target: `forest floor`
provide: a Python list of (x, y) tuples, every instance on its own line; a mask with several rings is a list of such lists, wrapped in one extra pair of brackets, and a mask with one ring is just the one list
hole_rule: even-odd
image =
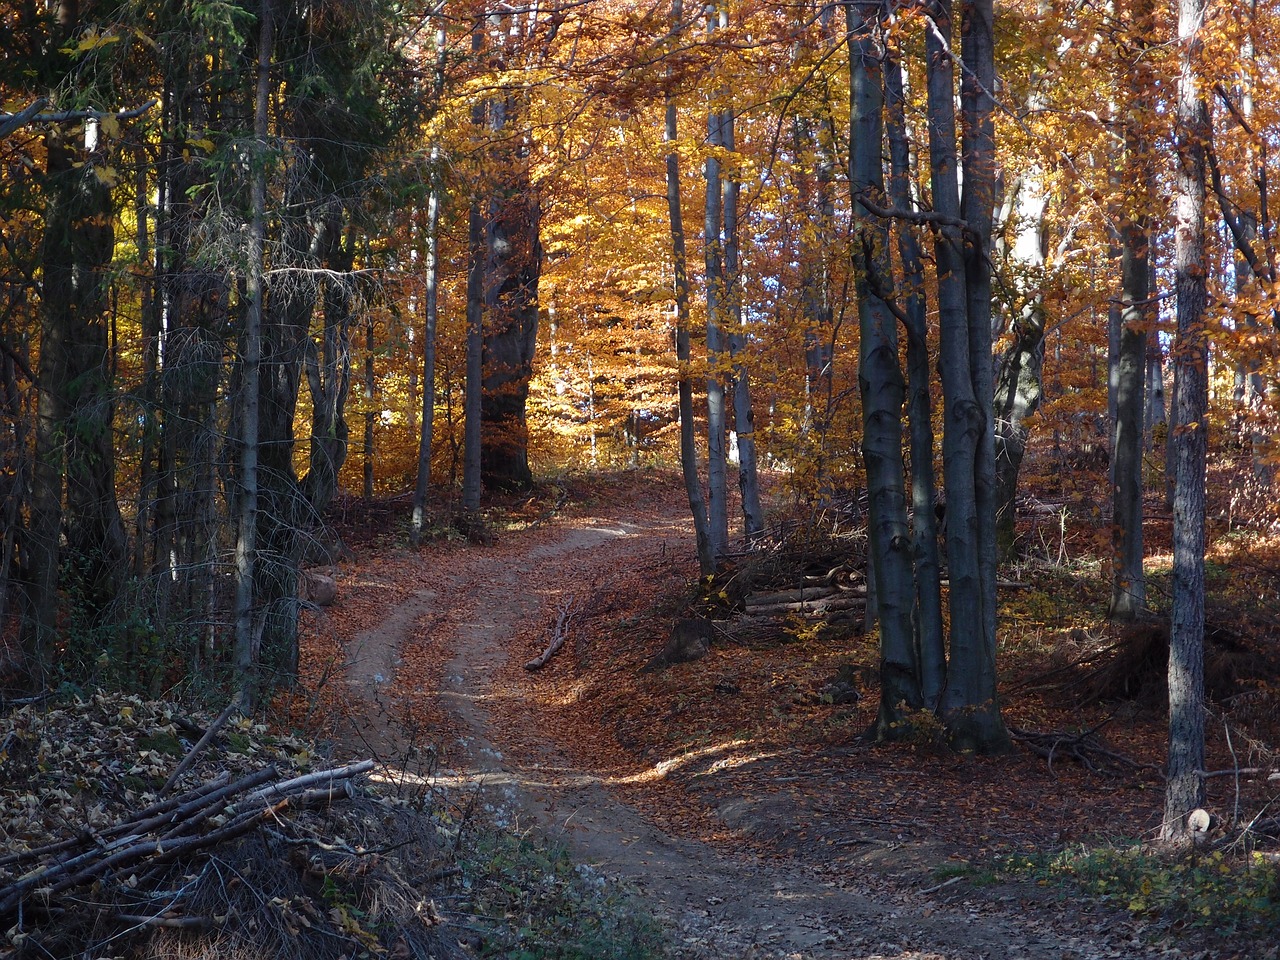
[[(795, 620), (781, 624), (773, 642), (736, 639), (730, 621), (703, 660), (641, 673), (690, 606), (693, 546), (684, 493), (672, 475), (640, 472), (572, 488), (550, 487), (495, 519), (483, 544), (442, 537), (420, 552), (404, 548), (393, 505), (353, 507), (340, 526), (357, 560), (340, 567), (338, 602), (309, 621), (304, 670), (318, 695), (309, 708), (352, 755), (377, 755), (395, 776), (420, 775), (471, 815), (560, 844), (598, 876), (628, 883), (664, 928), (675, 957), (840, 958), (1036, 958), (1261, 957), (1275, 954), (1274, 938), (1214, 936), (1173, 917), (1132, 912), (1049, 878), (1045, 856), (1074, 844), (1147, 837), (1158, 827), (1163, 797), (1158, 769), (1163, 748), (1160, 707), (1067, 703), (1040, 680), (1066, 671), (1081, 684), (1098, 678), (1084, 669), (1103, 638), (1062, 618), (1058, 603), (1087, 606), (1083, 588), (1046, 570), (1018, 574), (1050, 580), (1012, 589), (1019, 644), (1008, 652), (1002, 704), (1012, 728), (1089, 736), (1100, 749), (1075, 763), (1066, 744), (1056, 762), (1021, 739), (1014, 753), (997, 759), (953, 755), (925, 736), (881, 746), (862, 737), (876, 714), (875, 644), (855, 632), (819, 630)], [(559, 621), (568, 641), (543, 669), (524, 669), (550, 642)], [(826, 693), (842, 667), (858, 678), (855, 702)], [(1239, 785), (1212, 779), (1218, 807), (1240, 802)]]

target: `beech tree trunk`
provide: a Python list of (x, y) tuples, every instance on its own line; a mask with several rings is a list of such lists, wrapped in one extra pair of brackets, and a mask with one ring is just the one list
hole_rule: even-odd
[[(468, 247), (469, 255), (466, 291), (466, 363), (464, 397), (463, 483), (462, 504), (464, 511), (473, 514), (479, 510), (482, 490), (482, 437), (484, 328), (485, 224), (479, 195), (472, 195), (468, 217)], [(484, 19), (478, 15), (473, 24), (471, 50), (477, 58), (483, 49)], [(477, 100), (472, 108), (471, 121), (475, 127), (484, 126), (487, 106), (484, 100)]]
[[(860, 361), (859, 376), (864, 432), (862, 446), (869, 493), (869, 534), (877, 616), (880, 624), (881, 699), (875, 729), (877, 738), (890, 739), (911, 733), (906, 713), (923, 706), (917, 647), (913, 631), (914, 585), (911, 539), (907, 520), (902, 447), (902, 411), (906, 389), (898, 359), (897, 322), (886, 299), (893, 290), (888, 229), (884, 220), (868, 210), (855, 208), (858, 218), (853, 245), (853, 268), (860, 323)], [(850, 181), (852, 197), (883, 205), (883, 63), (885, 52), (881, 35), (882, 0), (856, 0), (846, 4), (850, 57)]]
[(1204, 318), (1207, 302), (1205, 235), (1206, 147), (1212, 130), (1199, 76), (1200, 32), (1206, 8), (1203, 0), (1178, 0), (1181, 70), (1178, 85), (1175, 137), (1177, 156), (1175, 242), (1175, 282), (1177, 302), (1175, 414), (1171, 442), (1174, 459), (1172, 604), (1169, 667), (1169, 750), (1162, 838), (1178, 841), (1188, 833), (1187, 815), (1204, 803), (1204, 580), (1207, 375), (1208, 354)]
[(423, 364), (421, 414), (418, 462), (412, 508), (410, 538), (411, 546), (420, 546), (426, 522), (426, 501), (430, 485), (434, 435), (434, 412), (436, 400), (435, 375), (437, 346), (439, 259), (439, 223), (440, 195), (438, 189), (433, 188), (428, 200), (426, 261), (424, 265), (425, 309), (423, 341)]
[[(715, 573), (716, 562), (709, 535), (706, 505), (702, 493), (698, 467), (690, 370), (691, 356), (688, 273), (680, 187), (679, 158), (675, 146), (678, 134), (676, 105), (672, 94), (667, 92), (665, 108), (664, 141), (670, 146), (665, 159), (667, 198), (671, 238), (676, 308), (676, 350), (678, 365), (678, 407), (680, 422), (680, 453), (683, 479), (694, 524), (700, 572), (705, 578)], [(682, 0), (674, 0), (672, 11), (673, 37), (679, 36), (683, 14)]]
[(467, 282), (467, 302), (466, 313), (467, 327), (464, 407), (463, 510), (474, 513), (479, 510), (482, 487), (481, 467), (482, 463), (483, 355), (484, 222), (478, 198), (472, 200), (469, 215), (469, 237), (470, 258)]
[[(722, 236), (723, 204), (721, 162), (716, 151), (725, 147), (722, 125), (723, 113), (713, 105), (708, 112), (708, 145), (712, 151), (705, 159), (704, 249), (706, 304), (706, 345), (708, 357), (707, 394), (708, 468), (708, 512), (709, 534), (713, 556), (717, 559), (728, 549), (727, 481), (727, 416), (723, 369), (727, 345), (723, 319), (725, 286)], [(712, 3), (707, 8), (707, 34), (712, 35), (728, 15)]]
[[(915, 627), (918, 647), (921, 697), (928, 708), (937, 709), (946, 678), (946, 658), (943, 632), (934, 466), (934, 442), (930, 386), (933, 376), (928, 344), (927, 300), (923, 256), (914, 228), (903, 220), (897, 222), (897, 242), (904, 277), (903, 324), (906, 335), (912, 524), (911, 531), (916, 594)], [(900, 59), (890, 53), (885, 64), (886, 129), (891, 167), (889, 194), (894, 206), (904, 211), (912, 208), (910, 189), (910, 151), (904, 115), (905, 93)]]
[(1012, 339), (998, 359), (995, 380), (994, 410), (997, 501), (997, 551), (1001, 557), (1012, 557), (1015, 546), (1016, 502), (1019, 474), (1029, 435), (1026, 422), (1037, 410), (1043, 395), (1043, 376), (1045, 312), (1041, 288), (1044, 278), (1044, 217), (1047, 201), (1038, 182), (1020, 177), (1010, 188), (1012, 216), (1015, 220), (1015, 237), (1011, 252), (1018, 268), (1029, 278), (1020, 292), (1025, 299), (1010, 320)]
[(1145, 585), (1143, 565), (1143, 465), (1144, 435), (1142, 422), (1145, 403), (1147, 332), (1149, 309), (1147, 242), (1145, 226), (1140, 220), (1132, 220), (1123, 229), (1121, 267), (1121, 335), (1116, 377), (1116, 417), (1113, 429), (1112, 453), (1113, 513), (1113, 576), (1109, 616), (1122, 620), (1134, 620), (1145, 608)]
[(954, 747), (984, 753), (1005, 752), (1012, 747), (1000, 713), (996, 689), (995, 578), (995, 474), (989, 256), (994, 189), (994, 149), (991, 93), (994, 88), (994, 55), (991, 0), (978, 0), (967, 6), (961, 33), (963, 138), (964, 196), (959, 196), (953, 91), (954, 70), (949, 47), (952, 30), (951, 0), (940, 0), (929, 7), (934, 23), (927, 38), (931, 173), (935, 210), (949, 219), (938, 231), (935, 253), (939, 282), (940, 366), (945, 409), (943, 449), (947, 510), (947, 548), (949, 571), (950, 644), (947, 685), (940, 706)]
[(484, 485), (513, 491), (529, 487), (533, 480), (528, 458), (527, 404), (538, 322), (538, 293), (543, 253), (540, 238), (541, 213), (531, 178), (529, 145), (526, 133), (519, 129), (521, 102), (519, 93), (493, 98), (487, 105), (488, 128), (494, 142), (489, 155), (496, 168), (487, 217), (484, 286), (482, 437), (481, 473)]
[[(1137, 215), (1123, 219), (1120, 230), (1121, 250), (1120, 328), (1115, 378), (1115, 418), (1113, 422), (1111, 476), (1113, 487), (1113, 572), (1109, 615), (1117, 620), (1135, 620), (1145, 609), (1145, 577), (1143, 565), (1143, 455), (1145, 447), (1144, 418), (1146, 399), (1148, 329), (1154, 316), (1149, 289), (1150, 267), (1148, 229), (1144, 211), (1152, 205), (1146, 191), (1154, 176), (1145, 129), (1149, 112), (1148, 97), (1153, 86), (1144, 46), (1127, 52), (1130, 61), (1123, 138), (1125, 182), (1132, 185), (1133, 196), (1130, 207)], [(1150, 0), (1136, 0), (1130, 15), (1138, 36), (1149, 36), (1151, 27)]]

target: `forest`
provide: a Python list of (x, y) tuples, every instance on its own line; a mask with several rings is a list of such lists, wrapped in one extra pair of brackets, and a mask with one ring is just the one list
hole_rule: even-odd
[[(753, 602), (741, 572), (799, 528), (814, 536), (855, 518), (862, 540), (858, 602), (876, 646), (874, 740), (909, 742), (930, 728), (957, 754), (998, 757), (1029, 741), (1001, 713), (1007, 593), (1026, 587), (1031, 563), (1082, 541), (1110, 628), (1135, 634), (1157, 622), (1168, 734), (1159, 838), (1172, 847), (1197, 841), (1206, 827), (1206, 643), (1215, 636), (1213, 571), (1246, 556), (1251, 623), (1275, 625), (1278, 425), (1277, 242), (1269, 183), (1277, 158), (1280, 7), (1268, 2), (822, 0), (422, 0), (3, 0), (0, 4), (0, 380), (0, 684), (14, 702), (66, 688), (154, 697), (233, 691), (248, 716), (308, 684), (307, 632), (325, 576), (350, 560), (338, 515), (394, 516), (390, 537), (424, 557), (456, 538), (490, 545), (497, 517), (570, 478), (678, 470), (690, 540), (688, 585), (707, 608)], [(1279, 655), (1264, 625), (1249, 636), (1271, 673), (1241, 679), (1258, 696), (1274, 696)], [(807, 615), (804, 590), (764, 604)]]

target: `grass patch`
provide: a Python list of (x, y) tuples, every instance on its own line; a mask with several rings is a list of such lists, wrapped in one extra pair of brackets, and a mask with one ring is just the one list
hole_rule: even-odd
[(1190, 852), (1175, 857), (1160, 855), (1136, 843), (1126, 846), (1076, 849), (1041, 858), (1016, 857), (1002, 865), (1008, 873), (1035, 876), (1042, 884), (1067, 883), (1138, 915), (1150, 916), (1225, 933), (1256, 933), (1275, 929), (1280, 920), (1280, 866), (1274, 858), (1259, 852), (1244, 854)]
[(470, 910), (485, 920), (488, 931), (481, 955), (509, 960), (660, 960), (667, 955), (661, 927), (627, 888), (609, 880), (588, 865), (574, 863), (565, 847), (546, 843), (534, 837), (494, 831), (478, 835), (462, 859), (464, 886), (470, 887)]

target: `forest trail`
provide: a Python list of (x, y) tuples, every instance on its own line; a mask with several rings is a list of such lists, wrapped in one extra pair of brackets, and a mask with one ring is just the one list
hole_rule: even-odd
[[(631, 805), (606, 774), (578, 768), (520, 690), (523, 663), (531, 656), (528, 635), (549, 636), (558, 601), (588, 571), (651, 556), (654, 550), (692, 550), (682, 505), (664, 492), (664, 502), (594, 511), (504, 537), (499, 546), (452, 551), (442, 559), (428, 552), (412, 560), (421, 577), (409, 594), (350, 644), (347, 676), (353, 695), (378, 704), (382, 718), (363, 733), (384, 757), (405, 751), (403, 735), (389, 719), (403, 699), (429, 701), (437, 731), (449, 732), (434, 784), (459, 800), (478, 791), (489, 814), (500, 824), (536, 831), (568, 846), (576, 862), (591, 864), (601, 875), (628, 881), (668, 929), (676, 957), (943, 960), (1083, 960), (1087, 958), (1179, 956), (1176, 952), (1146, 952), (1129, 933), (1106, 928), (1062, 905), (1038, 914), (1017, 901), (1001, 902), (997, 889), (971, 889), (958, 901), (947, 890), (891, 888), (860, 872), (851, 858), (845, 876), (833, 877), (830, 863), (818, 865), (791, 857), (760, 856), (730, 842), (709, 842), (667, 832)], [(410, 677), (404, 663), (442, 665)]]

